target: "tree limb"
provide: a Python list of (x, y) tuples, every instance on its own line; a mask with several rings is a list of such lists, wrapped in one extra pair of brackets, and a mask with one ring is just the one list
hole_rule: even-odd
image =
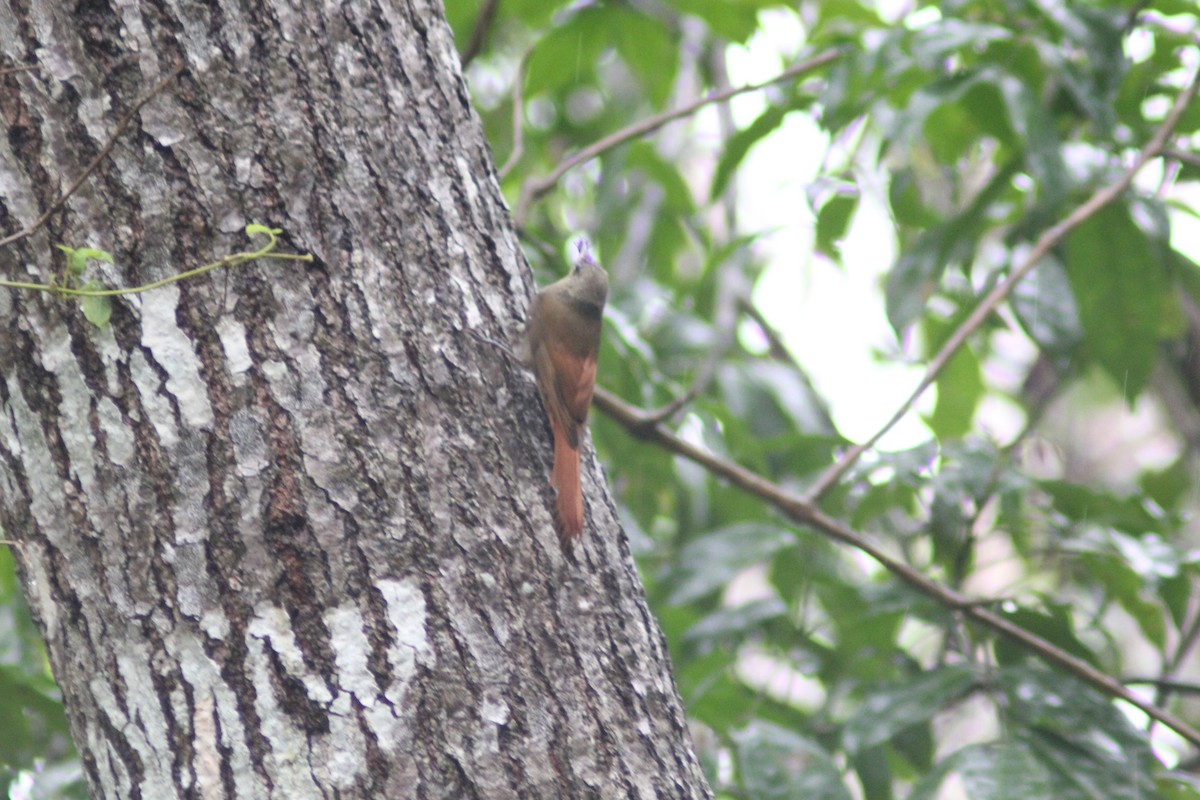
[(794, 522), (820, 531), (834, 539), (864, 552), (905, 583), (944, 606), (989, 629), (1013, 639), (1045, 661), (1071, 674), (1108, 695), (1126, 701), (1200, 748), (1200, 732), (1170, 712), (1143, 699), (1128, 689), (1119, 681), (1101, 672), (1086, 662), (999, 615), (974, 599), (937, 583), (912, 566), (894, 558), (873, 541), (822, 511), (810, 500), (788, 492), (778, 485), (743, 467), (682, 439), (651, 421), (643, 411), (628, 404), (601, 387), (596, 387), (594, 404), (637, 437), (655, 443), (704, 467), (714, 474), (770, 504)]

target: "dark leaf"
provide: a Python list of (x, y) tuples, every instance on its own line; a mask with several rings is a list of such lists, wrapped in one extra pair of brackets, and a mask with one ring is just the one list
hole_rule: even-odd
[[(1063, 650), (1099, 668), (1095, 655), (1076, 635), (1069, 608), (1061, 604), (1047, 603), (1045, 611), (1022, 607), (1002, 610), (1002, 615), (1008, 621), (1048, 641)], [(1025, 648), (1006, 636), (999, 636), (994, 645), (997, 661), (1002, 665), (1022, 663), (1031, 656)]]
[(759, 719), (734, 734), (739, 779), (751, 800), (850, 800), (851, 796), (842, 780), (840, 771), (828, 753), (817, 744), (799, 734)]
[(1016, 285), (1009, 299), (1018, 320), (1029, 335), (1038, 345), (1052, 355), (1062, 355), (1070, 352), (1082, 341), (1083, 333), (1074, 294), (1065, 270), (1057, 259), (1048, 256), (1028, 275)]
[(793, 542), (795, 537), (786, 529), (769, 525), (745, 524), (719, 529), (705, 534), (688, 543), (679, 555), (674, 584), (669, 600), (673, 604), (685, 603), (722, 589), (734, 575), (749, 566), (766, 561), (777, 551)]
[(971, 800), (1031, 800), (1035, 798), (1052, 798), (1062, 800), (1062, 796), (1055, 793), (1055, 784), (1046, 768), (1034, 755), (1025, 743), (1018, 741), (1001, 741), (982, 744), (967, 745), (948, 756), (914, 786), (907, 800), (933, 800), (941, 795), (938, 790), (950, 775), (957, 775), (967, 798)]
[(1140, 393), (1156, 363), (1161, 318), (1168, 305), (1174, 302), (1163, 263), (1155, 257), (1154, 250), (1141, 230), (1129, 217), (1128, 208), (1111, 204), (1077, 227), (1068, 237), (1066, 245), (1066, 268), (1078, 305), (1087, 349), (1112, 377), (1128, 402), (1132, 403)]
[(738, 131), (726, 141), (715, 170), (710, 190), (710, 197), (714, 199), (720, 197), (725, 190), (730, 180), (752, 146), (770, 133), (777, 129), (790, 109), (779, 105), (771, 105), (748, 126)]
[(872, 692), (845, 725), (842, 736), (845, 748), (852, 753), (860, 752), (888, 741), (906, 729), (927, 721), (947, 706), (960, 700), (972, 689), (977, 680), (974, 670), (964, 666), (947, 666), (912, 678), (901, 685)]
[(858, 205), (858, 193), (837, 193), (821, 207), (817, 215), (816, 230), (816, 249), (835, 261), (840, 260), (839, 243), (845, 235), (852, 217)]

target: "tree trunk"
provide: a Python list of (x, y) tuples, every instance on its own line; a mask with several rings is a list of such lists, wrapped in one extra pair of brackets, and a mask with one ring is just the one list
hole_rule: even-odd
[(110, 328), (90, 326), (76, 303), (43, 293), (0, 289), (0, 535), (15, 541), (27, 596), (46, 638), (93, 796), (117, 798), (531, 798), (708, 796), (657, 629), (593, 456), (583, 463), (589, 518), (582, 548), (563, 556), (550, 519), (550, 436), (531, 378), (472, 333), (511, 337), (532, 289), (438, 2), (255, 3), (80, 2), (0, 0), (0, 69), (34, 63), (36, 69), (0, 74), (0, 106), (9, 134), (0, 141), (0, 237), (30, 226), (85, 171), (141, 96), (180, 64), (182, 72), (142, 107), (77, 192), (32, 235), (0, 249), (0, 278), (48, 283), (63, 267), (55, 243), (103, 248), (116, 258), (104, 274), (116, 286), (142, 285), (248, 247), (242, 228), (253, 221), (284, 229), (287, 249), (314, 254), (314, 263), (260, 261), (115, 300)]

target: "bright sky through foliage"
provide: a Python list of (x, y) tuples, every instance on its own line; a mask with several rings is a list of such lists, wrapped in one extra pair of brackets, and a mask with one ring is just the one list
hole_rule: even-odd
[[(844, 270), (815, 253), (813, 245), (814, 216), (806, 197), (829, 143), (812, 115), (789, 114), (779, 129), (756, 144), (742, 165), (739, 204), (740, 221), (745, 230), (771, 231), (760, 241), (771, 265), (758, 284), (754, 299), (762, 311), (774, 322), (826, 401), (841, 433), (858, 442), (874, 434), (922, 376), (922, 368), (882, 362), (873, 354), (896, 349), (895, 338), (886, 321), (880, 282), (896, 256), (894, 236), (884, 210), (876, 197), (864, 196), (843, 245)], [(732, 85), (759, 82), (778, 73), (803, 36), (796, 15), (783, 10), (763, 12), (768, 19), (746, 48), (731, 47), (728, 63)], [(928, 432), (918, 417), (911, 415), (895, 427), (881, 443), (882, 449), (901, 449), (928, 439)], [(764, 95), (752, 92), (734, 99), (733, 112), (738, 125), (749, 124), (766, 106)], [(926, 412), (932, 407), (934, 395), (931, 391), (918, 408)]]

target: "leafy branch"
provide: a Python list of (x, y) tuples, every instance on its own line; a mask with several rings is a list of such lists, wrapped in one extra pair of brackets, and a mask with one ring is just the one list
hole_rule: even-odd
[(867, 440), (848, 449), (805, 493), (805, 501), (812, 504), (827, 492), (848, 470), (910, 411), (921, 396), (933, 383), (955, 354), (1008, 296), (1019, 282), (1041, 262), (1051, 250), (1062, 242), (1069, 233), (1120, 196), (1146, 164), (1164, 154), (1174, 131), (1200, 88), (1200, 69), (1177, 97), (1171, 109), (1155, 133), (1117, 180), (1103, 187), (1039, 237), (1023, 260), (989, 292), (971, 314), (949, 337), (930, 362), (923, 377), (888, 421)]
[(821, 531), (829, 537), (865, 553), (905, 583), (945, 607), (994, 632), (1014, 640), (1046, 662), (1064, 670), (1110, 696), (1123, 700), (1200, 747), (1200, 731), (1154, 702), (1147, 701), (1089, 663), (992, 611), (989, 604), (942, 585), (907, 563), (892, 556), (872, 540), (845, 523), (824, 513), (817, 505), (819, 499), (844, 476), (854, 463), (906, 414), (972, 334), (976, 332), (1014, 288), (1070, 232), (1125, 192), (1141, 169), (1153, 159), (1171, 154), (1168, 145), (1179, 122), (1200, 89), (1200, 70), (1181, 92), (1153, 136), (1116, 180), (1103, 187), (1040, 236), (1028, 254), (1003, 281), (997, 284), (954, 332), (930, 362), (923, 379), (885, 425), (867, 441), (848, 450), (801, 496), (741, 466), (687, 441), (661, 426), (661, 416), (633, 407), (599, 386), (595, 392), (595, 404), (634, 436), (650, 441), (698, 464), (741, 489), (765, 501), (794, 522)]
[(794, 522), (813, 528), (866, 554), (907, 584), (940, 604), (993, 631), (1011, 638), (1049, 663), (1065, 670), (1110, 696), (1124, 700), (1200, 747), (1200, 732), (1172, 713), (1142, 698), (1115, 679), (1098, 670), (1085, 661), (990, 610), (986, 603), (939, 584), (912, 566), (891, 556), (880, 546), (848, 525), (826, 514), (806, 499), (729, 460), (720, 457), (671, 433), (655, 421), (652, 415), (630, 405), (601, 387), (596, 387), (594, 404), (634, 435), (699, 464), (709, 471), (768, 503)]

